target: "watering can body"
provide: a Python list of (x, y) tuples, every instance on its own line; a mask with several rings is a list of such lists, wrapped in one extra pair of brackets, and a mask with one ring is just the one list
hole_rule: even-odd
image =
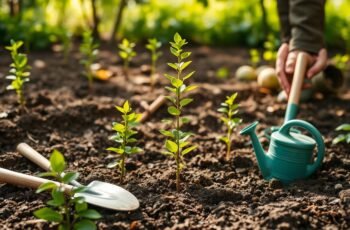
[[(247, 127), (240, 132), (243, 135), (250, 135), (258, 163), (258, 164), (264, 178), (268, 180), (274, 178), (278, 179), (284, 183), (289, 183), (293, 181), (303, 179), (309, 176), (317, 170), (321, 164), (324, 157), (325, 148), (323, 140), (321, 135), (316, 128), (309, 123), (301, 120), (290, 120), (283, 125), (280, 129), (272, 133), (268, 151), (266, 153), (262, 147), (255, 132), (255, 129), (258, 123), (256, 122)], [(299, 127), (308, 131), (314, 137), (312, 138), (300, 133), (296, 133), (289, 130), (294, 127)], [(317, 146), (317, 157), (315, 161), (313, 161), (313, 153), (316, 146)]]

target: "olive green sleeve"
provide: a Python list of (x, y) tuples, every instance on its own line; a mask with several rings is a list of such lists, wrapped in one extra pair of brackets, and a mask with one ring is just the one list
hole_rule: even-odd
[(277, 0), (277, 6), (279, 19), (281, 35), (281, 39), (283, 43), (289, 43), (289, 42), (291, 38), (291, 28), (289, 20), (289, 0)]
[(289, 0), (289, 20), (291, 28), (290, 50), (294, 50), (296, 49), (306, 51), (312, 53), (318, 53), (320, 49), (324, 47), (324, 28), (325, 6), (325, 0)]

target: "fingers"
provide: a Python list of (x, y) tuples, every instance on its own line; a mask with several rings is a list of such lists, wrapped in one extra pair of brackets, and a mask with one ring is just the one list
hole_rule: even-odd
[(293, 74), (294, 72), (296, 61), (297, 60), (298, 52), (297, 51), (293, 51), (289, 53), (287, 58), (286, 63), (285, 72), (289, 74)]
[(327, 53), (326, 49), (322, 48), (319, 52), (315, 62), (309, 69), (307, 73), (307, 77), (310, 78), (312, 77), (323, 70), (326, 66), (327, 62)]
[(289, 51), (289, 47), (287, 43), (283, 43), (285, 44), (282, 44), (278, 51), (277, 55), (276, 64), (276, 73), (278, 77), (280, 83), (285, 91), (286, 91), (287, 95), (289, 95), (290, 87), (291, 85), (289, 81), (285, 72), (285, 65), (288, 55)]

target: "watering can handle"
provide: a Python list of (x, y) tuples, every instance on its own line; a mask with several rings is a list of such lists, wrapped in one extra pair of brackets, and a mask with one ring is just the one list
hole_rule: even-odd
[(294, 119), (296, 120), (291, 120), (287, 122), (281, 127), (280, 132), (286, 135), (289, 135), (291, 127), (299, 127), (303, 128), (309, 132), (315, 139), (317, 146), (318, 151), (317, 152), (317, 157), (315, 162), (307, 166), (307, 176), (309, 176), (315, 172), (318, 169), (322, 162), (324, 157), (325, 151), (325, 147), (323, 139), (319, 131), (311, 124), (305, 121)]

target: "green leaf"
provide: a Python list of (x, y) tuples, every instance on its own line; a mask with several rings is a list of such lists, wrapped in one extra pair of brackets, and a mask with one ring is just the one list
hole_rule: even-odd
[(350, 134), (347, 134), (346, 137), (346, 142), (349, 143), (350, 143)]
[(115, 123), (113, 127), (113, 131), (114, 130), (121, 133), (125, 132), (125, 126), (124, 125), (119, 123)]
[(340, 130), (345, 131), (350, 131), (350, 124), (343, 124), (339, 126), (335, 129), (338, 131), (342, 131)]
[(119, 154), (123, 154), (124, 152), (125, 151), (121, 148), (110, 147), (106, 149), (106, 150), (114, 152)]
[(344, 142), (346, 138), (346, 135), (342, 134), (339, 135), (335, 138), (333, 139), (332, 144), (337, 144), (341, 142)]
[(173, 81), (171, 80), (175, 79), (177, 78), (173, 76), (168, 74), (164, 73), (164, 75), (169, 81)]
[(48, 221), (57, 222), (61, 222), (63, 220), (63, 216), (59, 213), (50, 208), (44, 207), (46, 208), (42, 208), (34, 212), (34, 215), (38, 218), (43, 219)]
[(185, 98), (181, 100), (180, 103), (181, 107), (183, 107), (187, 105), (193, 101), (193, 99), (191, 98)]
[(180, 70), (184, 70), (186, 67), (192, 63), (192, 61), (186, 61), (188, 62), (181, 63), (180, 68)]
[(186, 155), (185, 154), (189, 153), (197, 148), (197, 146), (193, 146), (189, 147), (185, 149), (182, 151), (182, 155)]
[(181, 117), (181, 119), (180, 119), (183, 124), (189, 123), (191, 120), (187, 117)]
[(62, 191), (58, 188), (57, 189), (53, 189), (51, 193), (53, 199), (55, 204), (58, 206), (60, 206), (64, 204), (65, 202), (64, 192)]
[(113, 168), (119, 165), (120, 161), (114, 161), (110, 163), (107, 165), (107, 168)]
[(125, 112), (123, 108), (118, 106), (115, 106), (116, 109), (122, 113), (124, 113)]
[(88, 210), (85, 210), (81, 212), (78, 213), (79, 216), (82, 217), (90, 219), (100, 219), (102, 217), (96, 210), (90, 209), (86, 209)]
[(165, 87), (168, 91), (176, 93), (176, 88), (168, 87), (167, 86)]
[(55, 172), (59, 173), (63, 172), (66, 167), (66, 165), (65, 160), (63, 156), (58, 150), (54, 150), (50, 157), (50, 161), (51, 169)]
[(173, 106), (169, 106), (171, 107), (168, 107), (168, 110), (169, 114), (176, 116), (180, 115), (181, 113), (178, 109)]
[(168, 65), (169, 66), (175, 70), (178, 70), (178, 68), (177, 64), (173, 63), (167, 63)]
[(74, 230), (95, 230), (97, 229), (95, 223), (89, 220), (85, 219), (82, 220), (74, 224)]
[(76, 202), (75, 205), (75, 210), (78, 212), (80, 212), (88, 209), (88, 206), (86, 202)]
[(176, 153), (178, 150), (178, 145), (174, 142), (170, 140), (166, 140), (166, 149), (171, 152), (174, 153)]
[(174, 79), (171, 80), (171, 84), (176, 88), (179, 88), (182, 84), (183, 86), (183, 81), (179, 79), (174, 78)]
[(189, 92), (194, 90), (199, 87), (196, 85), (192, 85), (187, 87), (186, 87), (184, 91), (185, 92)]
[(181, 42), (182, 40), (182, 39), (179, 33), (176, 32), (174, 36), (174, 42), (177, 44)]
[(217, 111), (223, 113), (228, 113), (228, 109), (224, 107), (219, 108)]
[(36, 193), (39, 193), (43, 191), (50, 190), (58, 187), (57, 186), (55, 183), (51, 182), (47, 182), (42, 184), (41, 184), (36, 191)]
[(174, 136), (172, 133), (172, 132), (165, 130), (160, 130), (160, 133), (164, 135), (164, 136), (171, 137), (173, 138)]
[(171, 102), (174, 104), (176, 104), (176, 98), (171, 96), (165, 96), (165, 98), (166, 98)]
[(55, 172), (42, 172), (44, 173), (39, 173), (38, 176), (41, 177), (56, 177), (57, 175), (57, 173)]
[(192, 77), (195, 72), (196, 71), (193, 71), (191, 72), (185, 76), (184, 75), (183, 80), (185, 80), (191, 77)]
[(191, 54), (191, 52), (183, 52), (181, 55), (181, 59), (184, 59), (190, 56)]
[(79, 173), (75, 172), (69, 172), (65, 173), (65, 174), (63, 178), (63, 183), (68, 184), (74, 180), (75, 180), (79, 177)]
[(125, 101), (124, 106), (123, 104), (123, 109), (125, 113), (128, 113), (130, 110), (131, 109), (128, 101)]
[(220, 136), (220, 140), (227, 144), (229, 141), (227, 137), (225, 136), (221, 137)]

